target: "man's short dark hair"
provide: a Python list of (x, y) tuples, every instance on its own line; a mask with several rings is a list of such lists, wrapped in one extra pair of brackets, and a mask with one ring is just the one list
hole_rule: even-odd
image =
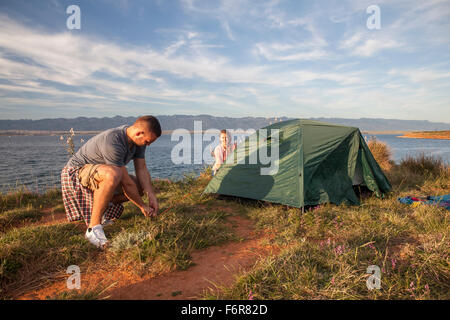
[(135, 124), (140, 124), (144, 122), (146, 122), (150, 131), (154, 133), (157, 137), (160, 137), (162, 132), (160, 124), (157, 118), (153, 116), (149, 115), (145, 115), (147, 116), (142, 116), (138, 118), (135, 122)]

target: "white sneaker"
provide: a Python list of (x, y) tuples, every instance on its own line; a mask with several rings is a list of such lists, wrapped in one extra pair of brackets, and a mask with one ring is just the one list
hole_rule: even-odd
[(97, 225), (95, 226), (87, 229), (85, 236), (86, 240), (87, 239), (94, 245), (98, 248), (104, 249), (107, 245), (108, 241), (104, 233), (102, 225)]

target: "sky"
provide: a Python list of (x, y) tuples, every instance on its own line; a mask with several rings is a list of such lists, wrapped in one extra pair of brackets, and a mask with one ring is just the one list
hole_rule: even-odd
[[(0, 119), (23, 119), (131, 116), (145, 115), (208, 114), (216, 116), (245, 117), (249, 116), (310, 118), (315, 117), (363, 118), (380, 118), (450, 122), (450, 0), (370, 0), (285, 1), (233, 0), (116, 0), (64, 1), (0, 0)], [(79, 19), (67, 8), (75, 4), (80, 10)]]

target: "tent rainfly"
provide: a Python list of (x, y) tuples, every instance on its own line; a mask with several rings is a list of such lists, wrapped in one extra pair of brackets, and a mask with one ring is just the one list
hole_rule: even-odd
[[(358, 128), (302, 119), (295, 119), (273, 124), (258, 130), (243, 141), (222, 165), (205, 189), (203, 193), (214, 193), (261, 200), (300, 208), (306, 206), (327, 203), (336, 203), (359, 204), (359, 200), (353, 189), (355, 185), (365, 186), (379, 197), (391, 190), (391, 186), (374, 158)], [(278, 157), (272, 159), (274, 163), (267, 164), (268, 154), (272, 152), (271, 157), (278, 151)]]

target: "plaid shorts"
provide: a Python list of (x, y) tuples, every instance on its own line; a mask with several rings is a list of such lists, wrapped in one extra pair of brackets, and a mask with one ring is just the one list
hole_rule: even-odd
[[(68, 167), (64, 167), (61, 173), (61, 184), (63, 201), (68, 221), (73, 221), (84, 220), (87, 226), (89, 225), (92, 212), (93, 202), (93, 191), (81, 185), (78, 174), (79, 168)], [(124, 209), (121, 204), (110, 204), (105, 211), (103, 217), (110, 220), (115, 219), (120, 217)]]

